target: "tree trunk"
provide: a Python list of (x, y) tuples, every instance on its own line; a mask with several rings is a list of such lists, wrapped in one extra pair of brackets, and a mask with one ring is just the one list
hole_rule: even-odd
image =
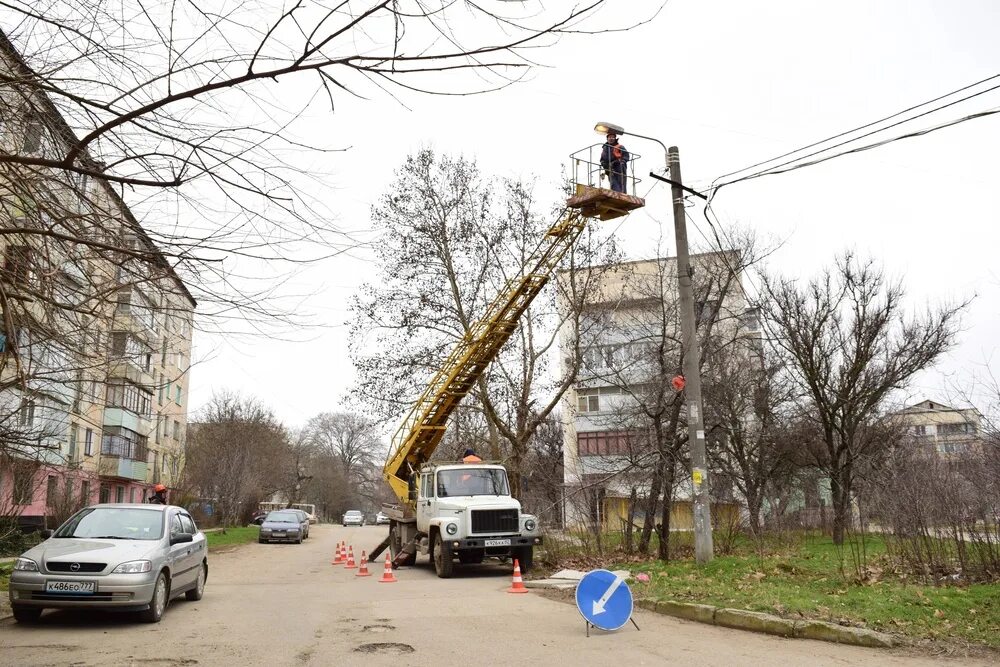
[(658, 464), (654, 471), (653, 477), (650, 483), (649, 492), (644, 504), (645, 516), (638, 547), (638, 551), (643, 554), (648, 554), (652, 533), (656, 520), (659, 497), (662, 489), (662, 480), (661, 469)]
[(745, 496), (747, 504), (749, 528), (753, 536), (758, 537), (761, 533), (761, 507), (762, 503), (761, 494), (749, 488), (745, 491)]
[(664, 464), (667, 469), (664, 476), (663, 503), (661, 509), (661, 520), (658, 527), (658, 558), (663, 561), (668, 561), (670, 557), (670, 518), (675, 478), (675, 468), (672, 456), (669, 462)]
[(637, 502), (637, 488), (632, 485), (628, 505), (627, 521), (625, 529), (625, 550), (626, 554), (631, 555), (633, 551), (634, 544), (633, 536), (634, 530), (635, 510)]
[(843, 478), (844, 470), (839, 468), (832, 471), (830, 482), (833, 510), (833, 526), (832, 531), (834, 544), (839, 545), (843, 544), (849, 520), (849, 489)]

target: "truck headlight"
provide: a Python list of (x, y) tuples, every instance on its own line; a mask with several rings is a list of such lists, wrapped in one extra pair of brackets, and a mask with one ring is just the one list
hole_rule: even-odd
[(458, 530), (457, 524), (453, 523), (449, 523), (446, 527), (446, 531), (448, 535), (455, 535)]
[(151, 571), (151, 561), (147, 560), (138, 560), (121, 563), (113, 570), (112, 574), (126, 574), (143, 573)]
[(39, 570), (36, 562), (30, 559), (18, 557), (14, 564), (13, 570), (20, 571), (27, 571), (36, 572)]
[(535, 530), (537, 526), (536, 520), (532, 519), (526, 519), (524, 525), (526, 531), (531, 532)]

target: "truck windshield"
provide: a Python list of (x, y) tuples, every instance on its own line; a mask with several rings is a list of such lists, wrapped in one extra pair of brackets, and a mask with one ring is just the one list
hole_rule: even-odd
[(503, 469), (475, 468), (470, 470), (455, 469), (439, 471), (437, 477), (437, 497), (471, 496), (482, 495), (509, 495), (506, 473)]

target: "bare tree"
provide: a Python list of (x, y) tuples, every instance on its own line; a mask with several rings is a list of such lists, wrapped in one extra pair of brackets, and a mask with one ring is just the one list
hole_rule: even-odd
[(761, 308), (779, 344), (787, 353), (793, 376), (808, 400), (805, 414), (817, 424), (821, 445), (815, 453), (815, 463), (830, 479), (834, 515), (833, 532), (835, 544), (842, 544), (849, 519), (850, 503), (860, 460), (872, 456), (880, 445), (879, 438), (866, 437), (890, 392), (904, 388), (915, 373), (930, 366), (955, 343), (959, 316), (966, 304), (929, 309), (922, 317), (907, 317), (903, 309), (904, 290), (900, 282), (890, 282), (873, 261), (860, 261), (848, 252), (837, 260), (835, 265), (802, 287), (793, 280), (764, 275), (764, 300)]
[[(560, 210), (543, 215), (532, 189), (522, 181), (502, 180), (494, 188), (471, 161), (461, 158), (439, 157), (427, 149), (408, 159), (373, 215), (383, 235), (377, 253), (381, 284), (366, 286), (354, 302), (354, 359), (360, 375), (354, 394), (383, 419), (391, 419), (412, 402), (457, 343), (467, 337), (492, 300), (526, 271), (529, 260)], [(574, 378), (578, 360), (573, 354), (559, 374), (550, 365), (561, 327), (573, 326), (584, 286), (580, 280), (551, 281), (523, 315), (518, 328), (496, 360), (479, 379), (468, 406), (481, 412), (488, 435), (482, 455), (510, 463), (512, 493), (519, 495), (531, 438), (538, 427), (550, 416)], [(615, 246), (594, 234), (586, 234), (566, 259), (568, 268), (615, 256)], [(557, 294), (570, 308), (556, 309)], [(361, 334), (375, 332), (367, 339)]]
[(281, 471), (287, 467), (288, 435), (269, 410), (255, 399), (243, 397), (232, 393), (219, 393), (213, 397), (190, 430), (185, 473), (188, 486), (196, 489), (200, 497), (213, 504), (223, 526), (236, 525), (255, 508), (258, 501), (281, 489), (285, 482)]

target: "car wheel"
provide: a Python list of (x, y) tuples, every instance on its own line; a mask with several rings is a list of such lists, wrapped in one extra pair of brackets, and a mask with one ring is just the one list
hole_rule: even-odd
[(195, 588), (188, 590), (185, 594), (186, 599), (189, 601), (197, 601), (202, 599), (204, 592), (204, 588), (207, 577), (207, 565), (203, 563), (201, 566), (196, 583)]
[(434, 536), (433, 559), (436, 573), (439, 578), (451, 578), (453, 570), (454, 564), (451, 552), (444, 548), (440, 532), (436, 532)]
[(258, 538), (258, 543), (262, 544), (267, 543), (265, 542), (267, 541), (262, 538)]
[(165, 575), (162, 571), (158, 576), (154, 587), (154, 591), (148, 609), (140, 612), (140, 617), (144, 622), (153, 623), (158, 623), (161, 619), (167, 605), (168, 599), (168, 583)]
[(299, 535), (296, 540), (296, 544), (302, 544), (303, 540), (304, 539), (302, 535)]
[(12, 610), (15, 620), (19, 623), (23, 623), (27, 624), (36, 623), (39, 619), (43, 610), (41, 608), (18, 606), (14, 606)]

